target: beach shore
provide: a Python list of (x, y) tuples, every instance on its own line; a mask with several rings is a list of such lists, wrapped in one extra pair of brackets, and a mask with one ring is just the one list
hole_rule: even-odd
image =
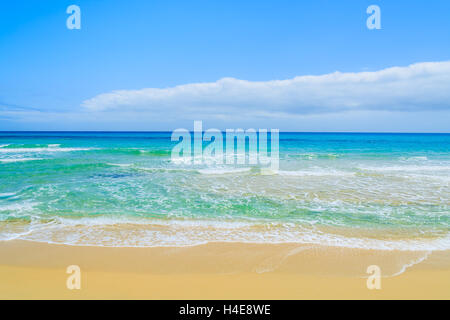
[[(0, 242), (0, 299), (7, 299), (450, 299), (450, 251), (422, 252), (379, 251), (291, 244), (263, 244), (213, 243), (192, 247), (128, 248), (89, 247), (58, 245), (21, 241)], [(368, 275), (366, 271), (369, 265), (378, 265), (382, 271), (381, 290), (369, 290), (366, 284)], [(81, 290), (69, 290), (65, 284), (70, 275), (65, 272), (70, 265), (78, 265), (81, 270)]]

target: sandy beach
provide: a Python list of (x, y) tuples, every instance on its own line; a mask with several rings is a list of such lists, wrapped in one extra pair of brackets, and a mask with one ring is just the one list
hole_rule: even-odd
[[(116, 248), (55, 245), (21, 241), (0, 242), (0, 299), (7, 299), (450, 299), (450, 256), (448, 251), (429, 253), (361, 250), (291, 244), (273, 245), (226, 243), (215, 243), (192, 247), (152, 248)], [(369, 290), (366, 285), (367, 279), (366, 268), (373, 264), (379, 265), (383, 274), (381, 290)], [(69, 265), (78, 265), (81, 270), (81, 290), (68, 290), (65, 283), (70, 275), (65, 271)]]

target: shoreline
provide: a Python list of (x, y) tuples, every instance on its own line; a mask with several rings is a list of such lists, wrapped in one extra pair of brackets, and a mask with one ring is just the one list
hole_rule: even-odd
[[(13, 240), (0, 242), (0, 298), (5, 299), (209, 299), (450, 299), (450, 251), (420, 252), (406, 252), (353, 249), (312, 245), (282, 244), (212, 243), (191, 247), (127, 248), (72, 246)], [(368, 290), (366, 284), (368, 275), (366, 271), (369, 265), (378, 265), (382, 271), (382, 290)], [(82, 290), (68, 290), (66, 286), (67, 277), (66, 268), (71, 265), (77, 265), (81, 268)]]

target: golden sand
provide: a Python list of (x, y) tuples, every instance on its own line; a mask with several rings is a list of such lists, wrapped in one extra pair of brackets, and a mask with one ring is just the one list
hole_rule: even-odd
[[(406, 252), (362, 250), (290, 244), (276, 245), (258, 244), (216, 243), (192, 247), (174, 248), (122, 248), (80, 247), (44, 244), (22, 241), (0, 242), (0, 299), (223, 299), (450, 299), (450, 252)], [(366, 284), (368, 275), (366, 271), (369, 265), (378, 265), (382, 271), (381, 290), (369, 290)], [(78, 265), (81, 270), (81, 290), (67, 290), (66, 282), (69, 275), (65, 271), (69, 265)]]

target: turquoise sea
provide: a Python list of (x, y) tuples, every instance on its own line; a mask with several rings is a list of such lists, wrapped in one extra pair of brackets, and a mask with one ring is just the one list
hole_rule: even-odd
[(176, 143), (170, 140), (171, 132), (133, 133), (71, 132), (0, 132), (0, 240), (20, 239), (61, 244), (103, 246), (185, 246), (217, 241), (271, 243), (307, 243), (345, 247), (390, 250), (450, 250), (450, 134), (402, 134), (280, 133), (280, 170), (269, 175), (263, 174), (257, 165), (193, 165), (171, 162), (171, 151)]

